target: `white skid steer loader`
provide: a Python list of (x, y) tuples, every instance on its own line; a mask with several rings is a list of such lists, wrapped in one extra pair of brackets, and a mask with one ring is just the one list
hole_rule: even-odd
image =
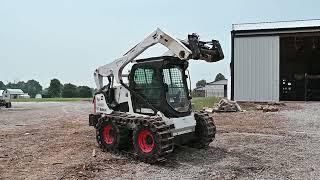
[[(215, 137), (216, 129), (212, 117), (205, 113), (193, 111), (191, 105), (191, 97), (188, 88), (187, 82), (189, 77), (187, 72), (188, 64), (188, 60), (203, 60), (209, 62), (221, 61), (224, 57), (221, 47), (218, 41), (214, 40), (207, 42), (200, 41), (198, 35), (194, 33), (188, 36), (187, 40), (179, 40), (165, 33), (161, 29), (157, 29), (146, 38), (135, 46), (120, 58), (113, 61), (112, 63), (102, 66), (95, 70), (94, 76), (98, 91), (95, 93), (93, 101), (93, 113), (89, 115), (89, 125), (95, 127), (96, 131), (96, 136), (99, 146), (104, 150), (133, 156), (142, 161), (150, 163), (165, 160), (166, 156), (173, 152), (174, 144), (182, 144), (200, 148), (206, 147), (212, 142)], [(137, 60), (136, 57), (147, 49), (147, 48), (159, 43), (168, 48), (168, 52), (163, 56)], [(123, 70), (129, 63), (133, 64), (129, 74), (124, 74)], [(109, 84), (103, 85), (103, 78), (107, 78)]]

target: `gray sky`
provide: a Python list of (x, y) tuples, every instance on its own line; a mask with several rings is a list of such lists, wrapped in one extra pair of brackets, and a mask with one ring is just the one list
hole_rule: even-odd
[[(120, 56), (158, 27), (178, 38), (186, 38), (188, 33), (197, 32), (203, 40), (217, 39), (221, 42), (226, 58), (221, 62), (210, 64), (202, 62), (190, 62), (190, 68), (193, 85), (201, 78), (212, 81), (217, 73), (222, 73), (229, 77), (230, 49), (230, 37), (231, 25), (236, 23), (320, 18), (320, 1), (314, 0), (276, 0), (260, 1), (256, 0), (192, 1), (185, 0), (181, 1), (165, 0), (153, 1), (149, 0), (133, 1), (116, 1), (60, 0), (19, 0), (0, 0), (0, 80), (5, 82), (34, 79), (39, 81), (46, 88), (51, 78), (59, 78), (64, 84), (69, 82), (79, 85), (87, 85), (95, 88), (92, 74), (94, 69), (109, 62)], [(145, 53), (142, 57), (161, 55), (164, 49), (158, 46)]]

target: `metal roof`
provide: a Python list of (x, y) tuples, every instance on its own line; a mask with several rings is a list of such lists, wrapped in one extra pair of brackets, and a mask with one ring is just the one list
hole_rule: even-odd
[(231, 28), (235, 31), (239, 31), (256, 30), (265, 30), (280, 29), (299, 28), (303, 28), (320, 27), (320, 19), (314, 19), (310, 20), (305, 20), (285, 21), (270, 22), (250, 23), (233, 24)]
[(10, 93), (11, 94), (24, 94), (24, 92), (20, 89), (7, 89), (6, 91)]
[(0, 90), (0, 95), (1, 97), (4, 90)]
[(228, 80), (226, 79), (223, 80), (215, 81), (205, 84), (208, 85), (227, 85), (228, 84)]
[(20, 95), (20, 97), (30, 97), (30, 95), (28, 94), (24, 94)]

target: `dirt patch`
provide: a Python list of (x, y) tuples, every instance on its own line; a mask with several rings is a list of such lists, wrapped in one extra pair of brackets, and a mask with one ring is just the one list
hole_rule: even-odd
[(231, 113), (216, 113), (212, 115), (215, 121), (218, 126), (218, 130), (222, 133), (243, 133), (276, 134), (284, 134), (286, 130), (284, 127), (287, 121), (285, 117), (278, 115), (278, 113), (265, 113), (261, 111), (247, 111), (249, 112)]
[[(101, 151), (96, 145), (94, 128), (88, 126), (88, 114), (92, 107), (89, 102), (81, 102), (73, 103), (13, 103), (15, 110), (0, 110), (0, 179), (142, 179), (235, 179), (252, 178), (272, 179), (277, 178), (281, 179), (290, 178), (311, 178), (318, 177), (320, 157), (318, 153), (320, 149), (319, 134), (315, 133), (320, 127), (318, 122), (305, 120), (299, 124), (297, 119), (292, 119), (290, 115), (295, 116), (291, 112), (304, 112), (307, 107), (294, 104), (287, 105), (288, 109), (273, 113), (266, 113), (259, 111), (250, 111), (238, 113), (218, 113), (213, 115), (218, 131), (215, 142), (211, 143), (209, 148), (200, 150), (178, 145), (173, 153), (166, 162), (153, 165), (147, 164), (120, 156)], [(91, 156), (94, 149), (96, 153), (95, 157)]]

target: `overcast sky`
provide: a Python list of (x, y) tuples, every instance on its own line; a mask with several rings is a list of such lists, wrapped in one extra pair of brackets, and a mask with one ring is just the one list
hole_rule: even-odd
[[(148, 0), (134, 1), (130, 0), (124, 1), (90, 0), (27, 0), (0, 0), (0, 79), (6, 83), (10, 81), (25, 81), (31, 79), (38, 80), (46, 88), (49, 84), (50, 79), (57, 78), (63, 83), (71, 82), (77, 85), (86, 85), (94, 87), (93, 72), (95, 68), (110, 62), (122, 55), (158, 27), (178, 38), (185, 39), (188, 33), (197, 32), (203, 40), (217, 39), (221, 42), (225, 55), (225, 59), (217, 63), (194, 62), (190, 63), (191, 76), (193, 84), (200, 79), (205, 79), (212, 82), (216, 74), (220, 72), (229, 77), (230, 49), (231, 44), (230, 35), (232, 24), (236, 23), (320, 18), (320, 1), (314, 0), (269, 0), (265, 1), (253, 0), (193, 1), (183, 0), (179, 1), (169, 0), (162, 0), (154, 1)], [(161, 55), (164, 49), (157, 45), (141, 57)]]

